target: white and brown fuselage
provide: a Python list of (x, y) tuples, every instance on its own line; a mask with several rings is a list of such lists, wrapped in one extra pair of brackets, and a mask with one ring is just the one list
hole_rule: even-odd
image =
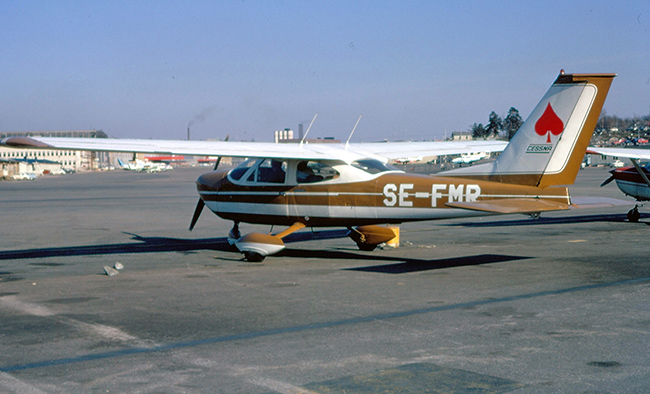
[(623, 193), (634, 198), (638, 201), (650, 201), (650, 184), (647, 182), (650, 177), (650, 170), (646, 167), (631, 166), (613, 170), (611, 171), (612, 177), (615, 180), (618, 187)]
[[(201, 197), (210, 210), (225, 219), (241, 222), (276, 225), (290, 225), (301, 222), (308, 227), (342, 227), (478, 216), (495, 213), (494, 209), (464, 209), (464, 203), (497, 202), (508, 198), (509, 204), (518, 198), (521, 205), (535, 201), (528, 212), (532, 213), (544, 210), (540, 204), (556, 207), (571, 205), (566, 187), (541, 188), (529, 186), (511, 185), (490, 181), (452, 177), (409, 174), (399, 171), (387, 171), (367, 176), (355, 167), (343, 163), (333, 166), (339, 174), (337, 178), (321, 182), (276, 185), (236, 183), (222, 171), (202, 175), (196, 183)], [(356, 176), (359, 180), (341, 180)]]

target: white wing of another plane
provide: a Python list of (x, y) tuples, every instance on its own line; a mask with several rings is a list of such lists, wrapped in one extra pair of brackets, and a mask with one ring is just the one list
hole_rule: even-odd
[(312, 160), (337, 159), (348, 163), (360, 159), (370, 157), (384, 161), (403, 157), (451, 155), (474, 152), (501, 152), (506, 146), (508, 141), (455, 141), (433, 142), (390, 142), (335, 144), (309, 144), (249, 142), (164, 140), (87, 138), (17, 137), (8, 137), (0, 140), (0, 145), (19, 148), (65, 149), (116, 152), (132, 152), (208, 156), (241, 157), (257, 157)]
[(586, 153), (591, 154), (600, 154), (606, 156), (617, 157), (621, 157), (633, 159), (650, 159), (650, 149), (629, 148), (606, 148), (588, 147)]

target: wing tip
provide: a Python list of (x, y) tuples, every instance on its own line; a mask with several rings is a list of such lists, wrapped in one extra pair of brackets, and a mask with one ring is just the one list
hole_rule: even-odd
[(18, 148), (52, 148), (52, 146), (37, 140), (30, 137), (15, 136), (13, 137), (8, 137), (0, 140), (0, 145), (9, 147)]

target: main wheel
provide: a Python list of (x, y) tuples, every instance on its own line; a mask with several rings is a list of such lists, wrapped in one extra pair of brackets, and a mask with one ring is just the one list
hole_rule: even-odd
[(377, 246), (376, 244), (372, 244), (362, 243), (358, 242), (357, 245), (360, 251), (373, 251)]
[(255, 252), (244, 252), (244, 256), (247, 261), (250, 262), (261, 262), (264, 260), (265, 256)]
[(627, 213), (627, 217), (630, 222), (638, 222), (640, 218), (640, 212), (639, 212), (637, 207), (635, 207)]

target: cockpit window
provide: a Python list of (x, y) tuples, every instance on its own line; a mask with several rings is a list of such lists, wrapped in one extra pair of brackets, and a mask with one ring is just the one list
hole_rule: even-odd
[[(278, 160), (267, 158), (265, 159), (251, 159), (247, 160), (229, 173), (230, 179), (235, 182), (260, 183), (272, 183), (281, 184), (285, 183), (286, 177), (287, 161)], [(249, 174), (245, 179), (243, 178), (245, 174)]]
[(298, 183), (313, 183), (332, 179), (340, 175), (338, 172), (330, 166), (322, 162), (310, 161), (301, 161), (297, 163), (296, 172), (296, 179)]
[(398, 169), (390, 165), (386, 164), (374, 159), (363, 159), (355, 161), (350, 164), (355, 167), (365, 171), (371, 174), (376, 174), (381, 172), (390, 171), (399, 171)]

